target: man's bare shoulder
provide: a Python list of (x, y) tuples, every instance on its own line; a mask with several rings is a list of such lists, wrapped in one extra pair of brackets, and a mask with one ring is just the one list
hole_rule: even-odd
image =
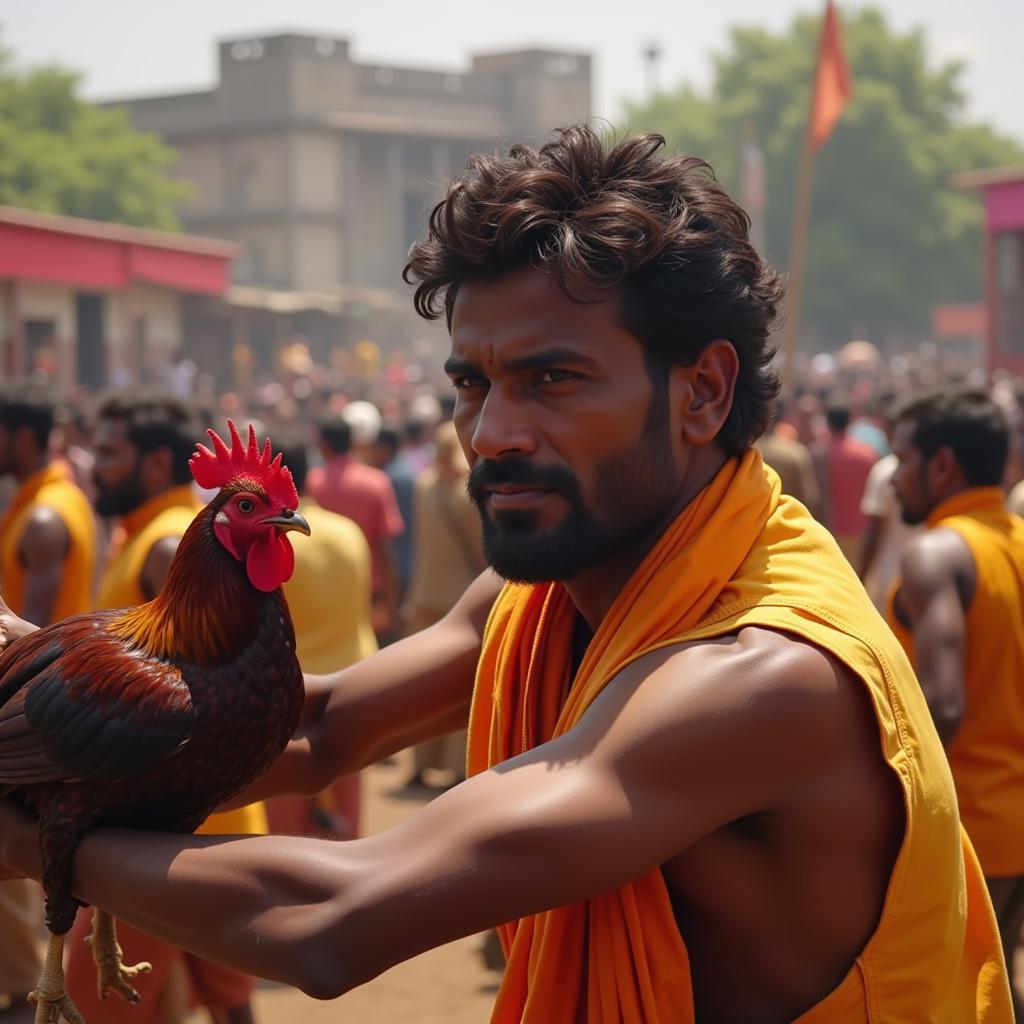
[(798, 710), (801, 717), (828, 710), (829, 706), (851, 682), (861, 686), (855, 675), (836, 658), (819, 647), (800, 638), (762, 627), (745, 627), (734, 634), (666, 648), (638, 660), (635, 666), (637, 672), (648, 674), (659, 686), (684, 688), (684, 694), (723, 708), (777, 710), (783, 715)]
[(41, 504), (33, 510), (26, 523), (19, 547), (22, 562), (28, 568), (43, 567), (52, 563), (63, 561), (69, 545), (69, 535), (64, 522), (59, 513), (51, 507)]
[[(864, 755), (868, 701), (862, 681), (830, 654), (807, 642), (771, 630), (751, 627), (721, 638), (665, 648), (642, 657), (623, 670), (594, 703), (591, 729), (600, 747), (614, 747), (614, 754), (635, 760), (639, 770), (664, 771), (677, 777), (704, 778), (706, 772), (735, 775), (739, 800), (733, 810), (743, 813), (778, 805), (816, 773)], [(877, 747), (877, 731), (871, 741)]]
[(900, 563), (901, 590), (904, 596), (916, 595), (922, 600), (973, 571), (973, 560), (970, 550), (962, 536), (952, 529), (939, 527), (925, 531), (909, 539), (902, 551)]

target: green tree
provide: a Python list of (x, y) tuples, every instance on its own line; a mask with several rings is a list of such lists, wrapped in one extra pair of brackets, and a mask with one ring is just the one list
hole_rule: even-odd
[[(951, 190), (948, 177), (956, 171), (1023, 161), (1024, 150), (1017, 142), (967, 118), (960, 62), (930, 63), (924, 31), (896, 32), (877, 8), (843, 10), (843, 42), (853, 75), (854, 95), (831, 137), (818, 154), (803, 317), (806, 330), (819, 345), (833, 346), (862, 331), (877, 340), (924, 336), (935, 303), (977, 299), (981, 296), (982, 210), (978, 196)], [(670, 149), (705, 156), (727, 188), (738, 195), (741, 144), (746, 125), (754, 124), (763, 147), (767, 174), (765, 230), (768, 255), (783, 268), (788, 256), (796, 177), (807, 117), (821, 16), (799, 15), (783, 33), (748, 27), (732, 28), (725, 51), (715, 55), (712, 87), (705, 95), (686, 83), (643, 104), (625, 104), (628, 128), (664, 133)]]
[(187, 186), (171, 177), (168, 169), (176, 157), (157, 136), (135, 132), (122, 110), (96, 106), (77, 97), (78, 74), (57, 68), (43, 67), (25, 71), (16, 69), (9, 53), (0, 48), (0, 203), (37, 210), (169, 230), (179, 228), (173, 207), (187, 194)]

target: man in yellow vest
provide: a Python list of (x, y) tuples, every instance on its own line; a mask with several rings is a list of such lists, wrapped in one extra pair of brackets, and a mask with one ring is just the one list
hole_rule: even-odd
[[(283, 586), (296, 636), (296, 654), (305, 673), (324, 674), (355, 663), (375, 652), (378, 646), (372, 623), (371, 557), (369, 545), (360, 527), (351, 519), (320, 507), (305, 491), (309, 465), (307, 444), (298, 432), (273, 430), (274, 446), (291, 472), (311, 532), (294, 542), (295, 572)], [(310, 798), (282, 797), (269, 803), (267, 810), (272, 831), (293, 834), (320, 834), (327, 837), (351, 839), (359, 834), (361, 798), (358, 772), (338, 780)]]
[[(0, 394), (0, 475), (12, 476), (18, 486), (0, 522), (0, 587), (13, 613), (41, 626), (90, 609), (96, 557), (96, 527), (89, 500), (75, 483), (69, 465), (52, 457), (49, 447), (55, 412), (50, 398), (39, 388), (8, 384)], [(0, 883), (0, 933), (3, 937), (3, 954), (0, 958), (0, 995), (7, 995), (12, 1008), (5, 1021), (30, 1013), (25, 1007), (25, 994), (33, 988), (41, 966), (37, 940), (43, 905), (37, 886), (25, 880)]]
[(74, 482), (70, 467), (63, 460), (51, 458), (49, 443), (55, 413), (50, 399), (34, 388), (7, 386), (0, 398), (0, 475), (12, 475), (18, 487), (0, 523), (0, 587), (10, 608), (20, 617), (42, 626), (90, 609), (96, 557), (96, 526), (88, 498)]
[[(996, 911), (1008, 967), (1024, 926), (1024, 521), (1006, 511), (1001, 484), (1009, 451), (1009, 427), (1002, 409), (984, 392), (947, 389), (912, 398), (897, 414), (892, 448), (899, 461), (892, 480), (906, 523), (926, 525), (926, 531), (907, 542), (889, 606), (889, 620), (913, 662), (952, 769), (962, 819), (977, 852)], [(1024, 1009), (1018, 1000), (1017, 1015), (1024, 1021)]]
[[(469, 722), (468, 778), (391, 830), (342, 844), (282, 835), (228, 841), (137, 832), (93, 832), (76, 849), (75, 895), (205, 955), (332, 998), (425, 949), (498, 925), (508, 959), (492, 1020), (497, 1024), (679, 1024), (730, 1022), (1010, 1024), (1012, 1012), (998, 931), (979, 865), (961, 829), (947, 760), (910, 664), (830, 535), (782, 490), (751, 444), (764, 429), (776, 388), (768, 339), (782, 284), (748, 239), (748, 219), (698, 159), (660, 154), (661, 137), (644, 135), (609, 146), (589, 125), (572, 126), (541, 148), (477, 156), (451, 187), (406, 267), (422, 315), (446, 317), (452, 342), (445, 368), (457, 396), (453, 421), (470, 468), (469, 489), (480, 513), (486, 557), (498, 574), (481, 575), (440, 622), (329, 678), (311, 679), (302, 732), (254, 791), (318, 791), (328, 779)], [(0, 805), (0, 862), (36, 877), (40, 869), (33, 823)]]
[[(152, 599), (161, 588), (180, 540), (201, 506), (193, 487), (187, 461), (205, 430), (195, 410), (183, 400), (169, 396), (113, 393), (98, 406), (94, 431), (96, 512), (115, 519), (108, 561), (100, 579), (96, 608), (129, 607)], [(191, 956), (134, 929), (120, 939), (136, 958), (152, 963), (152, 976), (139, 978), (141, 991), (151, 995), (139, 1008), (116, 1000), (98, 1001), (91, 955), (79, 939), (88, 935), (92, 915), (82, 912), (69, 945), (68, 986), (73, 998), (90, 1024), (165, 1022), (174, 1012), (168, 1004), (177, 998), (181, 967), (185, 968), (193, 1002), (206, 1006), (218, 1024), (246, 1024), (251, 1018), (249, 1003), (252, 984), (250, 977)], [(211, 816), (201, 829), (208, 834), (267, 833), (262, 804)]]

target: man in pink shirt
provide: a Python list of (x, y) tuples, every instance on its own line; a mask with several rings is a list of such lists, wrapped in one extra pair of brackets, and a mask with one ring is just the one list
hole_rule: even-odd
[(308, 493), (323, 508), (350, 518), (360, 526), (370, 547), (372, 564), (373, 614), (375, 631), (382, 642), (393, 639), (399, 631), (398, 610), (398, 569), (394, 541), (405, 529), (392, 484), (384, 472), (360, 462), (351, 455), (352, 436), (349, 424), (339, 415), (329, 415), (319, 420), (319, 444), (325, 465), (310, 470), (307, 482)]
[(817, 445), (814, 452), (822, 499), (822, 522), (830, 529), (847, 559), (855, 566), (859, 566), (861, 549), (867, 525), (867, 519), (860, 506), (869, 474), (879, 455), (870, 445), (847, 434), (851, 416), (849, 405), (833, 398), (826, 409), (827, 440)]

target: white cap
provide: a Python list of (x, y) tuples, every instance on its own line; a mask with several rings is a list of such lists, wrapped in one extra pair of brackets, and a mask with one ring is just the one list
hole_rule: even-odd
[(359, 400), (347, 404), (342, 411), (343, 420), (350, 426), (353, 444), (369, 444), (377, 440), (383, 422), (381, 412), (373, 403), (363, 400)]

